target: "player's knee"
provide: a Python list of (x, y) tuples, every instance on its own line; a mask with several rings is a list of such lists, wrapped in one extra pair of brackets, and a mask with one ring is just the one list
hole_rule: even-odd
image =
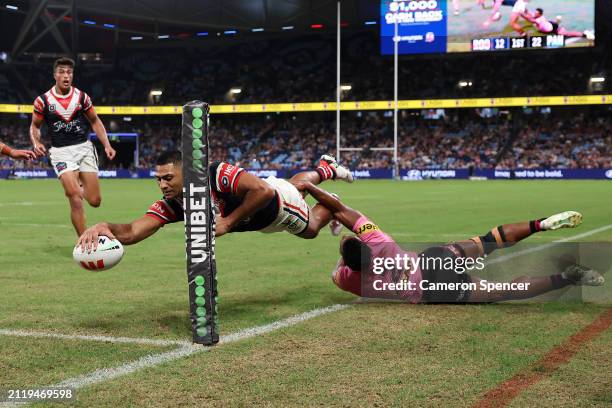
[(65, 195), (66, 195), (70, 204), (71, 208), (75, 209), (82, 208), (83, 204), (82, 205), (82, 200), (83, 198), (81, 193), (77, 191), (67, 191)]
[(95, 208), (99, 207), (101, 204), (101, 202), (102, 200), (100, 195), (98, 195), (87, 199), (89, 205)]

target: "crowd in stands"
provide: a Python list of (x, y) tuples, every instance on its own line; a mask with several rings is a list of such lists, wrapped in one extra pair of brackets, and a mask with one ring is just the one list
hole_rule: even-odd
[[(82, 61), (75, 72), (75, 84), (90, 94), (95, 104), (106, 105), (181, 104), (189, 100), (199, 99), (214, 103), (306, 102), (335, 100), (336, 68), (336, 41), (334, 35), (320, 34), (300, 38), (272, 39), (231, 44), (224, 42), (205, 42), (198, 48), (117, 49), (115, 60)], [(610, 63), (590, 51), (566, 50), (562, 52), (548, 51), (535, 54), (531, 52), (490, 54), (477, 57), (467, 54), (419, 57), (401, 57), (399, 65), (399, 98), (406, 99), (553, 95), (581, 94), (607, 92), (607, 83), (600, 90), (589, 87), (589, 77), (604, 70)], [(341, 82), (351, 84), (352, 89), (341, 96), (345, 100), (389, 100), (393, 98), (393, 57), (380, 55), (378, 33), (374, 30), (343, 36)], [(21, 80), (8, 70), (0, 71), (0, 81), (21, 92), (0, 91), (1, 103), (31, 103), (35, 96), (49, 89), (53, 83), (50, 61), (16, 67)], [(152, 89), (162, 90), (162, 95), (154, 98), (149, 94)], [(228, 91), (233, 87), (241, 87), (242, 93), (233, 95)], [(458, 87), (459, 81), (469, 81), (473, 86)]]
[[(474, 110), (429, 112), (402, 111), (398, 131), (398, 155), (400, 168), (437, 169), (491, 168), (612, 168), (612, 120), (607, 109), (596, 112), (589, 111), (545, 113), (536, 110), (527, 115), (516, 116)], [(323, 153), (336, 153), (335, 118), (328, 113), (311, 114), (254, 116), (214, 116), (210, 130), (211, 160), (227, 160), (251, 169), (311, 168)], [(353, 149), (342, 153), (341, 160), (352, 168), (390, 168), (393, 164), (393, 151), (376, 149), (393, 147), (393, 121), (391, 116), (382, 112), (343, 113), (341, 146)], [(180, 147), (180, 118), (158, 118), (131, 122), (119, 122), (121, 118), (105, 119), (110, 130), (134, 131), (140, 134), (138, 167), (129, 161), (123, 167), (152, 168), (159, 153)], [(29, 147), (27, 118), (9, 120), (7, 114), (0, 119), (0, 140), (18, 147)], [(10, 168), (15, 166), (46, 167), (47, 163), (14, 163), (4, 155), (0, 160), (0, 168)], [(114, 168), (117, 164), (103, 162), (103, 168)]]

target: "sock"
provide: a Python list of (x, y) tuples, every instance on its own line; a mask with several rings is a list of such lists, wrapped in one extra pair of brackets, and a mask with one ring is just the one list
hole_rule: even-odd
[(539, 232), (543, 230), (541, 227), (541, 221), (545, 220), (547, 218), (540, 218), (542, 219), (534, 220), (529, 222), (530, 228), (530, 232), (533, 233)]
[(566, 286), (575, 284), (574, 280), (568, 279), (565, 275), (565, 273), (560, 273), (562, 274), (551, 275), (551, 282), (554, 289), (558, 289), (562, 288)]
[(324, 181), (330, 179), (335, 179), (336, 175), (335, 171), (332, 166), (331, 166), (326, 163), (320, 163), (320, 164), (316, 169), (316, 170), (319, 175), (321, 179), (321, 181)]

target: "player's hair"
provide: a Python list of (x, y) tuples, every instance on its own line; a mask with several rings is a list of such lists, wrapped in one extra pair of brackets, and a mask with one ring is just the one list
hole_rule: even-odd
[(341, 249), (341, 253), (345, 264), (353, 270), (356, 271), (361, 271), (369, 266), (371, 258), (371, 249), (364, 243), (356, 237), (349, 237), (342, 242)]
[(540, 14), (544, 14), (544, 12), (542, 8), (536, 8), (536, 12), (537, 10)]
[(54, 61), (53, 68), (53, 72), (55, 72), (58, 66), (69, 66), (73, 69), (75, 65), (75, 61), (73, 59), (66, 57), (61, 57)]
[(176, 164), (181, 164), (182, 162), (182, 154), (180, 151), (174, 150), (175, 151), (170, 151), (162, 153), (158, 158), (156, 162), (156, 165)]

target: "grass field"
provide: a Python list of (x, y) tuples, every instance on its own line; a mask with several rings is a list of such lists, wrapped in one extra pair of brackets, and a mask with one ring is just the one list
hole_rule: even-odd
[[(608, 329), (579, 347), (571, 359), (550, 370), (546, 355), (611, 308), (610, 285), (599, 288), (599, 303), (537, 302), (471, 306), (362, 303), (333, 286), (329, 274), (336, 262), (338, 241), (327, 230), (314, 241), (303, 241), (288, 235), (249, 233), (227, 235), (217, 240), (221, 336), (282, 320), (321, 307), (348, 303), (349, 307), (280, 328), (200, 352), (183, 344), (184, 358), (169, 357), (166, 363), (135, 369), (129, 374), (108, 379), (113, 368), (172, 352), (178, 345), (149, 342), (114, 342), (117, 337), (183, 341), (190, 341), (183, 233), (182, 224), (171, 225), (140, 244), (126, 248), (124, 260), (113, 270), (97, 273), (81, 270), (71, 259), (75, 238), (59, 183), (52, 181), (0, 181), (0, 388), (46, 386), (101, 373), (77, 391), (76, 407), (108, 406), (401, 406), (452, 407), (475, 406), (487, 392), (520, 373), (534, 373), (542, 377), (509, 401), (510, 407), (609, 406), (612, 402), (612, 331)], [(585, 215), (580, 229), (539, 234), (529, 239), (531, 244), (540, 244), (600, 229), (580, 240), (612, 243), (612, 189), (609, 182), (574, 181), (413, 182), (359, 181), (352, 185), (328, 183), (327, 187), (375, 220), (385, 230), (405, 242), (440, 242), (480, 235), (501, 223), (537, 218), (566, 209), (577, 209)], [(103, 201), (101, 209), (87, 209), (90, 224), (99, 221), (127, 222), (140, 216), (160, 194), (154, 181), (136, 180), (102, 181)], [(31, 332), (110, 337), (106, 339), (31, 337)], [(13, 335), (19, 329), (25, 337)]]

